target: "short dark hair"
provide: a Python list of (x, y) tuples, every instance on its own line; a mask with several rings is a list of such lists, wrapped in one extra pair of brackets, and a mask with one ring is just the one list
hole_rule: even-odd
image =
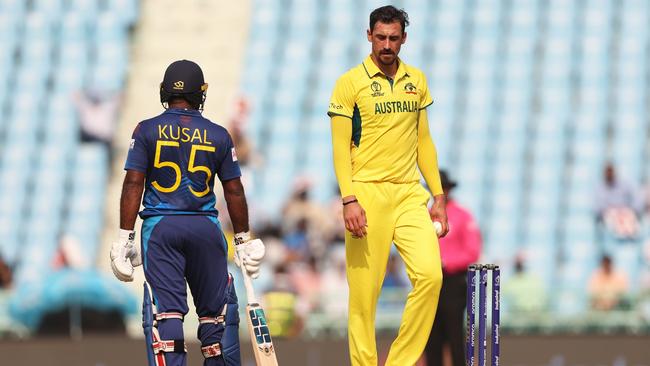
[(408, 14), (402, 9), (398, 9), (392, 5), (388, 5), (376, 9), (371, 12), (369, 19), (370, 32), (372, 33), (374, 26), (378, 21), (384, 23), (391, 23), (399, 21), (402, 28), (402, 33), (404, 33), (405, 29), (409, 24)]

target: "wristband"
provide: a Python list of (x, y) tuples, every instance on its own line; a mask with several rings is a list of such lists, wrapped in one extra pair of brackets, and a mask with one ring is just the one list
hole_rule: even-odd
[(135, 231), (133, 230), (128, 230), (120, 229), (119, 232), (119, 236), (120, 240), (127, 241), (134, 241), (135, 239)]
[(243, 232), (237, 233), (234, 235), (234, 241), (235, 245), (239, 245), (244, 243), (250, 240), (251, 238), (250, 233), (248, 230), (247, 232)]
[(345, 202), (342, 203), (344, 206), (350, 204), (354, 202), (358, 202), (358, 201), (355, 197), (355, 199)]

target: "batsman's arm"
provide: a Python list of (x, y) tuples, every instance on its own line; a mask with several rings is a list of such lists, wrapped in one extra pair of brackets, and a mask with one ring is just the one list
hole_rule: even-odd
[(233, 227), (234, 233), (243, 233), (249, 231), (249, 220), (247, 203), (243, 186), (239, 177), (228, 180), (222, 182), (224, 197)]
[(143, 172), (132, 170), (127, 170), (124, 178), (120, 202), (120, 229), (133, 231), (134, 228), (144, 189), (145, 175)]

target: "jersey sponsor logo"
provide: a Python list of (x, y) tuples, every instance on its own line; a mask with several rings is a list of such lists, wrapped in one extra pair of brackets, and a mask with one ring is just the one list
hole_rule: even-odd
[(414, 85), (413, 83), (409, 82), (405, 85), (404, 89), (406, 93), (406, 94), (410, 94), (417, 95), (417, 89)]
[(173, 83), (173, 87), (171, 87), (175, 90), (183, 90), (184, 88), (184, 82), (182, 81), (177, 81)]
[(129, 150), (133, 150), (135, 146), (135, 139), (131, 139), (130, 142), (129, 146)]
[(383, 96), (384, 94), (381, 90), (382, 88), (380, 83), (376, 81), (373, 81), (370, 86), (370, 87), (373, 92), (371, 95), (371, 96), (376, 97)]
[(385, 102), (375, 103), (375, 114), (400, 113), (408, 112), (409, 113), (418, 111), (418, 101), (391, 101), (389, 102)]
[(343, 109), (343, 106), (339, 104), (335, 103), (330, 103), (329, 108), (332, 110), (339, 110)]
[(234, 162), (238, 161), (238, 160), (235, 148), (233, 148), (235, 147), (231, 148), (232, 161)]
[(159, 139), (164, 140), (171, 140), (183, 142), (196, 143), (208, 145), (213, 145), (212, 141), (208, 140), (207, 131), (206, 129), (201, 129), (176, 126), (166, 125), (158, 125)]

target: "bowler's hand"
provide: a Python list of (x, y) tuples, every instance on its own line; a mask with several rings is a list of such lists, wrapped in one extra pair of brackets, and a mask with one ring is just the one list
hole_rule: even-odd
[(430, 215), (432, 221), (439, 221), (442, 225), (442, 230), (439, 236), (440, 238), (446, 236), (449, 231), (448, 219), (446, 212), (446, 201), (443, 195), (438, 195), (434, 197), (434, 201), (429, 211)]
[(358, 202), (352, 202), (343, 206), (343, 216), (345, 224), (346, 229), (351, 232), (354, 238), (363, 238), (367, 234), (366, 229), (367, 225), (367, 221), (365, 211)]

